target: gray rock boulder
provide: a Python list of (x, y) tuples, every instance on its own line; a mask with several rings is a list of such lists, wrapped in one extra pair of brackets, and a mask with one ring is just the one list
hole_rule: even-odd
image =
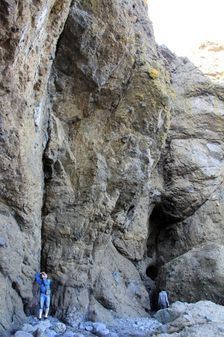
[(22, 331), (18, 331), (13, 335), (16, 337), (33, 337), (33, 334), (28, 332)]
[(52, 328), (55, 332), (59, 334), (63, 334), (66, 330), (66, 325), (63, 323), (61, 322), (57, 322), (59, 323), (54, 324)]
[[(167, 287), (171, 292), (171, 300), (175, 301), (177, 299), (181, 300), (186, 299), (190, 302), (202, 299), (211, 298), (218, 303), (224, 303), (223, 285), (224, 271), (224, 245), (208, 243), (206, 244), (197, 246), (186, 253), (176, 258), (175, 261), (172, 260), (163, 267), (161, 273), (161, 283), (167, 285)], [(177, 279), (176, 275), (180, 275)]]
[(31, 333), (35, 331), (36, 327), (31, 324), (27, 323), (25, 323), (22, 328), (23, 331)]
[(48, 337), (47, 329), (43, 330), (39, 328), (35, 330), (33, 334), (33, 337)]
[(100, 322), (96, 322), (94, 323), (93, 324), (93, 328), (92, 332), (96, 335), (100, 337), (108, 336), (110, 332), (107, 328), (105, 324)]
[(160, 333), (158, 332), (152, 336), (168, 337), (169, 336), (181, 337), (200, 336), (222, 336), (224, 331), (224, 320), (223, 315), (224, 311), (224, 307), (213, 303), (208, 301), (201, 301), (194, 304), (183, 303), (179, 302), (175, 302), (170, 308), (161, 310), (154, 316), (161, 322), (166, 324), (165, 327), (167, 333)]

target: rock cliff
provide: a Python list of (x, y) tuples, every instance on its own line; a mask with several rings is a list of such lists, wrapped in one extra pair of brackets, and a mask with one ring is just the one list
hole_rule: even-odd
[(0, 214), (0, 294), (2, 301), (0, 309), (0, 332), (23, 320), (25, 315), (34, 312), (37, 297), (33, 280), (35, 271), (45, 269), (53, 280), (52, 313), (68, 321), (85, 318), (110, 322), (116, 317), (144, 315), (150, 310), (149, 296), (165, 285), (173, 300), (195, 301), (201, 299), (210, 299), (218, 302), (222, 299), (224, 270), (222, 261), (224, 257), (223, 244), (223, 160), (224, 96), (222, 83), (214, 83), (187, 59), (179, 59), (167, 49), (156, 45), (151, 24), (148, 18), (146, 1), (140, 0), (87, 1), (83, 0), (27, 0), (23, 1), (3, 0), (0, 5), (1, 29), (0, 55), (1, 77), (0, 93), (1, 97), (0, 137), (1, 145), (0, 177), (1, 181)]
[(69, 1), (58, 1), (52, 0), (44, 1), (8, 1), (2, 0), (0, 6), (0, 30), (1, 38), (0, 43), (1, 89), (1, 110), (0, 129), (1, 152), (0, 169), (1, 175), (0, 220), (1, 224), (0, 287), (1, 306), (0, 311), (0, 329), (8, 328), (13, 323), (23, 318), (24, 311), (31, 302), (32, 296), (32, 281), (35, 271), (39, 269), (41, 252), (41, 239), (43, 196), (44, 186), (43, 161), (42, 157), (48, 138), (47, 127), (48, 129), (47, 90), (48, 80), (58, 38), (61, 32), (69, 10)]

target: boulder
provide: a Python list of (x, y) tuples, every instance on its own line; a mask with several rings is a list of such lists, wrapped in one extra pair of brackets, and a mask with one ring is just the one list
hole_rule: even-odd
[(66, 330), (66, 325), (64, 323), (60, 322), (56, 323), (52, 326), (52, 328), (57, 334), (63, 334)]
[(14, 335), (14, 337), (33, 337), (33, 334), (25, 331), (17, 331)]
[[(224, 318), (223, 320), (224, 307), (213, 303), (209, 301), (200, 301), (193, 304), (187, 303), (175, 302), (170, 308), (161, 310), (154, 317), (166, 324), (165, 327), (168, 333), (160, 333), (158, 329), (156, 333), (151, 336), (169, 337), (167, 336), (184, 337), (188, 337), (193, 336), (197, 337), (202, 336), (210, 336), (208, 337), (222, 336), (224, 331)], [(167, 321), (164, 317), (170, 317)]]
[(110, 332), (107, 328), (105, 324), (100, 322), (96, 322), (94, 323), (93, 324), (93, 330), (92, 332), (96, 335), (100, 337), (108, 336)]
[(223, 287), (224, 273), (224, 246), (222, 245), (211, 243), (197, 246), (184, 254), (172, 260), (163, 266), (161, 272), (159, 275), (161, 285), (166, 285), (166, 287), (170, 293), (170, 297), (171, 301), (181, 300), (182, 301), (186, 300), (190, 302), (197, 300), (209, 298), (213, 300), (214, 302), (222, 304), (224, 303)]

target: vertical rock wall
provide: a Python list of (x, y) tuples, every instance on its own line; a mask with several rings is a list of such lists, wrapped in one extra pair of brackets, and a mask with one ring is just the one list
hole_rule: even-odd
[(156, 181), (152, 176), (164, 145), (169, 124), (169, 80), (162, 64), (159, 60), (151, 26), (147, 16), (147, 9), (143, 1), (117, 1), (74, 1), (62, 35), (60, 39), (49, 86), (49, 96), (51, 101), (50, 138), (44, 157), (46, 182), (46, 190), (43, 214), (43, 267), (52, 273), (55, 283), (54, 309), (57, 314), (73, 318), (80, 315), (110, 320), (117, 315), (133, 315), (144, 314), (150, 307), (148, 294), (134, 263), (142, 260), (147, 252), (146, 244), (149, 233), (148, 218), (152, 209)]
[[(223, 263), (224, 203), (223, 199), (224, 181), (224, 105), (223, 82), (213, 82), (198, 69), (187, 59), (178, 59), (167, 50), (162, 48), (161, 52), (170, 71), (175, 95), (172, 104), (172, 120), (164, 156), (163, 166), (164, 182), (164, 190), (162, 194), (160, 208), (160, 217), (158, 223), (160, 229), (157, 239), (157, 254), (164, 265), (161, 269), (159, 277), (161, 285), (170, 290), (172, 300), (196, 301), (202, 299), (209, 299), (219, 303), (223, 303), (223, 295), (224, 289), (223, 285), (224, 267)], [(213, 72), (212, 78), (216, 77)]]
[(48, 0), (2, 1), (0, 5), (1, 30), (0, 55), (1, 65), (0, 102), (1, 106), (0, 127), (1, 156), (0, 165), (1, 194), (0, 201), (0, 333), (24, 319), (24, 313), (31, 313), (36, 304), (33, 282), (34, 273), (43, 267), (53, 280), (52, 313), (67, 319), (71, 323), (77, 318), (112, 320), (114, 317), (144, 315), (150, 308), (148, 290), (152, 290), (153, 284), (164, 286), (170, 291), (171, 299), (194, 300), (207, 298), (218, 301), (223, 292), (223, 117), (224, 101), (222, 84), (213, 84), (186, 59), (178, 59), (166, 48), (158, 48), (155, 43), (145, 1), (119, 0), (108, 1), (86, 0), (62, 1)]
[(24, 317), (24, 312), (32, 303), (32, 284), (35, 271), (39, 270), (41, 247), (41, 211), (43, 203), (43, 176), (42, 155), (48, 139), (47, 130), (48, 113), (46, 108), (47, 94), (47, 84), (51, 65), (54, 55), (56, 43), (61, 31), (69, 9), (69, 1), (64, 1), (62, 5), (60, 1), (8, 1), (2, 0), (0, 6), (0, 27), (1, 37), (0, 48), (1, 82), (0, 90), (1, 100), (0, 133), (1, 149), (0, 172), (1, 187), (0, 206), (0, 295), (1, 299), (0, 314), (0, 330), (8, 328), (13, 324)]
[[(144, 313), (149, 307), (148, 295), (134, 263), (143, 259), (146, 252), (146, 242), (148, 234), (148, 219), (152, 206), (154, 184), (151, 176), (165, 141), (169, 119), (168, 92), (166, 73), (159, 61), (150, 23), (147, 17), (147, 9), (144, 1), (115, 1), (111, 2), (91, 1), (73, 1), (69, 14), (70, 1), (4, 1), (0, 4), (1, 24), (1, 68), (2, 72), (1, 91), (1, 207), (0, 264), (1, 292), (1, 330), (6, 329), (24, 318), (24, 311), (29, 314), (36, 303), (32, 289), (34, 273), (42, 266), (50, 273), (54, 281), (53, 309), (61, 316), (72, 317), (76, 314), (105, 316), (109, 320), (113, 315)], [(68, 15), (66, 25), (59, 42), (58, 40)], [(52, 67), (57, 41), (58, 45), (56, 58)]]

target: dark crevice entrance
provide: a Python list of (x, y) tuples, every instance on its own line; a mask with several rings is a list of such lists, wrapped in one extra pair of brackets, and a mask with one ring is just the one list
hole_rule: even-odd
[(147, 269), (146, 270), (146, 275), (152, 279), (154, 282), (158, 274), (159, 269), (157, 265), (149, 265)]
[(152, 311), (158, 310), (157, 302), (159, 290), (159, 282), (158, 278), (160, 270), (164, 263), (167, 257), (162, 255), (160, 248), (162, 243), (160, 242), (162, 233), (166, 228), (166, 227), (170, 225), (170, 222), (165, 212), (161, 203), (155, 204), (155, 206), (151, 214), (149, 221), (149, 232), (150, 234), (147, 241), (147, 254), (151, 261), (151, 262), (146, 269), (146, 276), (151, 279), (153, 285), (150, 291), (150, 302)]
[(42, 208), (41, 213), (42, 224), (41, 233), (41, 260), (40, 262), (41, 266), (41, 271), (44, 271), (48, 273), (47, 266), (47, 261), (46, 257), (44, 253), (45, 249), (45, 239), (46, 241), (45, 234), (44, 222), (47, 212), (46, 206), (47, 194), (48, 186), (51, 180), (53, 173), (53, 161), (48, 155), (49, 146), (51, 138), (51, 119), (50, 112), (48, 112), (48, 116), (47, 135), (47, 142), (44, 150), (42, 159), (43, 167), (44, 179), (43, 200)]

